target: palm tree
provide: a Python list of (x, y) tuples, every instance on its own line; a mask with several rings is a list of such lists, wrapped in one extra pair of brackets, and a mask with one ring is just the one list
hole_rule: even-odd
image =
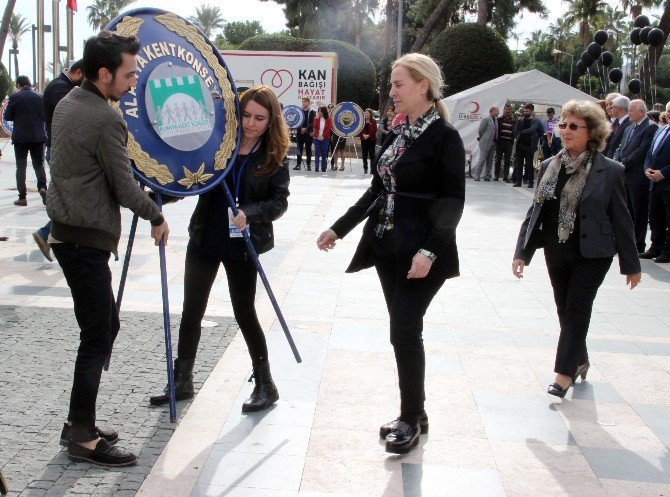
[(88, 22), (94, 30), (100, 30), (106, 26), (121, 13), (121, 11), (134, 2), (136, 0), (95, 0), (92, 5), (87, 6), (88, 14), (87, 13)]
[(19, 14), (12, 14), (11, 20), (9, 26), (9, 36), (12, 42), (12, 49), (14, 49), (14, 63), (15, 75), (19, 76), (18, 57), (17, 53), (19, 43), (22, 36), (32, 30), (26, 18)]
[(206, 4), (196, 8), (196, 16), (189, 17), (189, 19), (194, 25), (200, 29), (207, 38), (211, 38), (214, 33), (214, 31), (222, 28), (226, 22), (222, 15), (220, 8), (215, 6), (211, 6)]
[(8, 0), (5, 8), (0, 27), (0, 60), (4, 52), (4, 47), (9, 30), (9, 26), (13, 12), (16, 0)]
[(572, 25), (578, 24), (580, 42), (585, 46), (589, 44), (591, 36), (591, 28), (601, 23), (604, 9), (609, 5), (605, 0), (562, 0), (571, 4), (564, 17), (566, 22)]
[(621, 0), (621, 4), (624, 12), (629, 11), (630, 15), (633, 19), (641, 14), (644, 7), (648, 8), (656, 6), (660, 6), (663, 2), (662, 0)]

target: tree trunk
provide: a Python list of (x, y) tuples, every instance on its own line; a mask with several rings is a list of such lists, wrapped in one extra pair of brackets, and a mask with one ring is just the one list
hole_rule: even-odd
[(379, 111), (383, 118), (385, 111), (389, 97), (390, 58), (390, 54), (393, 47), (393, 39), (397, 29), (397, 8), (393, 5), (397, 2), (393, 0), (386, 0), (386, 5), (385, 9), (386, 21), (384, 35), (384, 47), (382, 65), (380, 73), (379, 90)]
[(410, 50), (410, 52), (419, 52), (424, 46), (433, 30), (445, 16), (446, 17), (451, 7), (455, 0), (440, 0), (435, 9), (428, 19), (419, 33), (415, 41)]
[(477, 24), (483, 25), (487, 25), (488, 11), (488, 0), (478, 0), (477, 15)]
[(14, 62), (15, 76), (18, 77), (19, 75), (18, 61), (18, 57), (17, 53), (18, 45), (17, 43), (12, 43), (12, 47), (15, 51), (14, 56)]
[(0, 61), (4, 53), (4, 48), (6, 40), (9, 30), (9, 26), (13, 12), (15, 6), (16, 0), (7, 0), (7, 2), (0, 26)]
[(353, 10), (354, 18), (354, 45), (360, 49), (361, 36), (362, 28), (362, 15), (360, 11), (361, 7), (361, 0), (354, 0), (354, 6)]
[[(666, 1), (664, 4), (664, 8), (663, 13), (660, 19), (658, 27), (664, 32), (664, 39), (662, 44), (656, 47), (650, 47), (649, 59), (649, 63), (644, 65), (646, 72), (644, 76), (644, 80), (647, 80), (647, 76), (652, 81), (655, 86), (656, 82), (656, 68), (657, 62), (661, 55), (668, 38), (668, 32), (670, 29), (670, 2)], [(652, 98), (653, 103), (655, 103), (655, 94)]]

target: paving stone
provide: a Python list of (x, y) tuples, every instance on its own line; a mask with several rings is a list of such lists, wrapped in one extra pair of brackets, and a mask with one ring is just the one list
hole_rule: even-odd
[[(78, 328), (72, 310), (25, 307), (0, 306), (0, 321), (4, 336), (12, 337), (10, 341), (0, 340), (0, 399), (9, 399), (0, 415), (0, 458), (3, 475), (11, 484), (12, 496), (61, 497), (68, 495), (121, 497), (135, 494), (174, 432), (176, 426), (169, 423), (169, 409), (156, 409), (148, 406), (148, 396), (165, 387), (165, 371), (162, 314), (152, 313), (121, 312), (121, 331), (115, 345), (109, 372), (103, 373), (98, 401), (98, 425), (118, 429), (121, 436), (120, 445), (139, 453), (138, 465), (129, 468), (107, 469), (70, 461), (64, 448), (59, 445), (60, 432), (68, 406), (74, 360), (78, 343)], [(218, 327), (203, 329), (200, 352), (194, 373), (200, 385), (205, 380), (237, 331), (234, 320), (217, 317)], [(175, 339), (181, 317), (171, 315)], [(178, 416), (183, 416), (187, 411), (189, 403), (179, 403)]]

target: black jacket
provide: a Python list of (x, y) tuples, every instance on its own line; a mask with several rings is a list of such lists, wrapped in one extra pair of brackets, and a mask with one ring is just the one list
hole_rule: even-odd
[(606, 140), (607, 145), (602, 153), (605, 157), (612, 159), (617, 149), (621, 143), (623, 136), (624, 132), (629, 125), (633, 124), (629, 116), (620, 126), (617, 132), (612, 131)]
[(76, 86), (63, 72), (60, 75), (49, 83), (44, 90), (43, 99), (44, 116), (46, 125), (47, 141), (47, 146), (51, 147), (51, 125), (54, 112), (57, 105), (63, 97), (64, 97)]
[[(581, 255), (586, 258), (601, 258), (612, 257), (618, 254), (621, 274), (635, 274), (641, 271), (634, 233), (633, 224), (627, 208), (622, 165), (606, 157), (600, 153), (596, 153), (593, 159), (593, 163), (579, 200), (579, 233), (574, 232), (571, 236), (578, 236)], [(528, 211), (519, 233), (514, 258), (524, 260), (526, 264), (530, 263), (536, 249), (542, 246), (534, 241), (543, 240), (542, 225), (540, 221), (541, 204), (533, 202)], [(552, 158), (542, 162), (537, 180), (538, 185)]]
[[(396, 188), (401, 194), (395, 196), (393, 237), (398, 255), (410, 259), (422, 248), (435, 253), (438, 259), (432, 269), (444, 271), (447, 277), (459, 276), (459, 264), (456, 240), (456, 229), (463, 211), (465, 198), (465, 157), (463, 143), (457, 131), (442, 118), (428, 127), (408, 148), (395, 166)], [(377, 172), (376, 164), (384, 150), (392, 144), (396, 135), (391, 132), (376, 157), (372, 168), (375, 172), (371, 185), (363, 195), (331, 228), (339, 238), (343, 238), (365, 218), (366, 211), (384, 190), (381, 178)], [(378, 216), (372, 213), (365, 224), (362, 237), (347, 272), (353, 272), (374, 266), (374, 229), (378, 221)], [(434, 196), (434, 199), (420, 198), (412, 195)]]
[[(625, 174), (624, 181), (626, 185), (649, 185), (649, 180), (644, 173), (644, 164), (647, 153), (651, 145), (653, 139), (658, 129), (657, 125), (647, 117), (636, 126), (629, 126), (622, 137), (622, 141), (614, 155), (614, 160), (622, 163), (625, 168)], [(624, 141), (629, 134), (633, 134), (628, 137), (624, 147)]]
[(10, 95), (5, 112), (5, 118), (9, 121), (13, 121), (12, 143), (43, 143), (47, 141), (42, 100), (42, 95), (29, 87), (24, 87)]
[[(272, 222), (282, 216), (286, 211), (288, 206), (289, 186), (290, 177), (286, 164), (271, 175), (258, 175), (257, 171), (264, 165), (265, 153), (262, 149), (251, 154), (246, 170), (244, 196), (240, 203), (239, 209), (245, 213), (251, 232), (251, 237), (254, 247), (259, 254), (265, 253), (274, 247), (274, 239)], [(222, 185), (200, 196), (190, 221), (189, 230), (190, 238), (197, 244), (201, 243), (206, 225), (206, 217), (212, 196), (222, 194)], [(221, 222), (228, 222), (228, 212), (221, 212)]]

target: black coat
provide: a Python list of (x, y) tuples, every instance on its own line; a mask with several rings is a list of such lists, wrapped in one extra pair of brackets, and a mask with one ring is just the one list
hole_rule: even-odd
[(622, 140), (624, 132), (628, 126), (632, 124), (631, 120), (628, 116), (620, 126), (617, 132), (612, 131), (606, 140), (606, 146), (602, 153), (606, 157), (612, 159)]
[(42, 95), (29, 87), (24, 87), (10, 95), (5, 112), (5, 118), (9, 121), (13, 121), (12, 143), (43, 143), (47, 141), (43, 105), (42, 101), (43, 99)]
[[(290, 177), (286, 164), (271, 175), (260, 175), (256, 172), (263, 166), (265, 155), (263, 149), (251, 154), (246, 170), (244, 196), (240, 202), (239, 209), (245, 213), (250, 230), (254, 247), (259, 254), (265, 253), (274, 247), (274, 238), (272, 221), (276, 220), (286, 212), (288, 205), (289, 188)], [(200, 244), (202, 240), (207, 221), (206, 216), (209, 210), (209, 204), (213, 195), (223, 195), (222, 187), (220, 186), (200, 196), (189, 225), (189, 236), (196, 244)], [(221, 212), (221, 222), (228, 222), (228, 212)]]
[[(457, 131), (441, 118), (433, 123), (411, 144), (395, 165), (396, 191), (408, 194), (395, 196), (393, 237), (398, 256), (408, 258), (408, 264), (419, 249), (425, 249), (436, 254), (437, 259), (431, 270), (442, 270), (447, 277), (459, 276), (459, 264), (456, 240), (456, 229), (463, 212), (465, 197), (465, 155), (462, 141)], [(396, 133), (390, 133), (373, 163), (374, 174), (371, 185), (363, 195), (331, 228), (339, 238), (343, 238), (365, 218), (366, 211), (385, 189), (376, 168), (376, 164), (384, 150), (392, 144)], [(353, 272), (374, 266), (374, 244), (376, 235), (374, 231), (378, 218), (376, 213), (369, 216), (363, 230), (363, 234), (347, 272)], [(431, 199), (414, 197), (409, 195), (435, 196)]]
[[(581, 255), (586, 258), (601, 258), (612, 257), (618, 254), (621, 274), (637, 274), (641, 269), (635, 239), (632, 219), (627, 209), (625, 189), (623, 181), (623, 167), (618, 163), (605, 157), (600, 153), (595, 153), (593, 163), (579, 200), (579, 233), (573, 232), (570, 236), (578, 236)], [(524, 260), (526, 264), (530, 263), (536, 249), (541, 247), (540, 241), (543, 240), (541, 217), (542, 206), (534, 201), (528, 211), (519, 233), (514, 258)], [(539, 184), (552, 158), (542, 162), (537, 180)]]
[[(649, 185), (649, 180), (644, 173), (644, 164), (646, 156), (656, 132), (659, 129), (657, 125), (647, 117), (636, 126), (627, 128), (620, 145), (614, 155), (614, 159), (622, 163), (625, 168), (625, 172), (624, 181), (626, 185)], [(623, 145), (627, 135), (632, 135), (628, 137), (624, 148)]]
[(63, 97), (64, 97), (76, 86), (63, 72), (60, 75), (49, 83), (44, 90), (43, 99), (44, 116), (46, 125), (47, 139), (47, 146), (51, 147), (51, 125), (54, 112), (57, 105)]

